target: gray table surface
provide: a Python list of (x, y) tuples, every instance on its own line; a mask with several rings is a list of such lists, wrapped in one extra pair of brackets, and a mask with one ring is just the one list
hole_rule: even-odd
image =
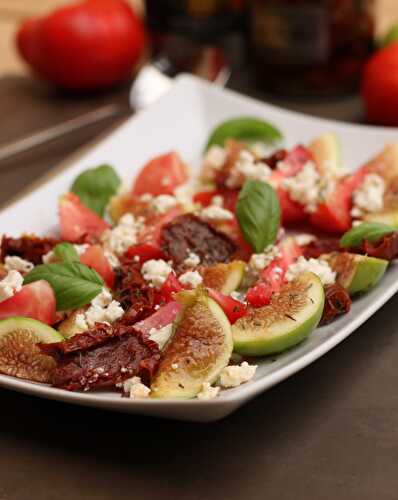
[[(396, 500), (398, 496), (398, 351), (397, 296), (353, 335), (327, 355), (295, 376), (262, 395), (225, 420), (210, 424), (191, 424), (98, 411), (34, 398), (0, 389), (0, 500), (104, 500), (129, 498), (140, 500), (203, 500), (212, 499), (247, 500)], [(78, 99), (58, 94), (26, 78), (9, 78), (0, 81), (0, 143), (14, 139), (30, 131), (73, 116), (107, 102), (126, 102), (126, 89), (104, 96)], [(114, 119), (9, 162), (5, 171), (0, 171), (0, 201), (6, 201), (30, 182), (59, 163), (69, 154), (115, 124)], [(324, 116), (356, 121), (362, 119), (357, 97), (330, 102), (283, 103), (289, 107)]]

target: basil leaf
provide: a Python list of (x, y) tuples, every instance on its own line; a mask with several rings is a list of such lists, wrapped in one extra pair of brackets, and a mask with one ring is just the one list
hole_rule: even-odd
[(64, 243), (60, 243), (55, 246), (53, 250), (54, 253), (58, 259), (59, 260), (64, 262), (73, 261), (80, 261), (79, 256), (75, 248), (71, 243), (65, 242)]
[(282, 133), (275, 127), (269, 123), (259, 119), (248, 117), (240, 117), (225, 121), (213, 130), (208, 140), (205, 150), (209, 149), (211, 146), (216, 145), (223, 146), (227, 139), (235, 139), (246, 143), (261, 142), (268, 144), (274, 144), (280, 142), (283, 138)]
[(45, 264), (37, 266), (25, 276), (24, 283), (26, 284), (43, 279), (47, 281), (53, 289), (56, 297), (57, 306), (57, 310), (65, 310), (78, 308), (87, 304), (102, 291), (104, 283), (98, 273), (79, 262), (65, 262), (63, 263)]
[(380, 43), (380, 47), (384, 47), (398, 41), (398, 24), (394, 24), (389, 30), (385, 36), (381, 39)]
[(97, 213), (102, 217), (109, 200), (117, 191), (120, 184), (120, 179), (113, 168), (108, 165), (102, 165), (93, 169), (88, 169), (79, 175), (72, 184), (71, 191), (79, 197), (83, 204)]
[(395, 232), (395, 230), (393, 227), (386, 224), (380, 223), (363, 223), (353, 228), (344, 234), (340, 241), (340, 246), (345, 248), (352, 247), (357, 247), (361, 245), (364, 240), (368, 240), (372, 242), (377, 242), (386, 235)]
[(245, 240), (250, 243), (256, 253), (260, 253), (269, 245), (274, 243), (276, 239), (280, 223), (280, 207), (278, 198), (273, 188), (268, 183), (252, 180), (248, 180), (244, 185), (240, 192), (236, 208), (237, 218)]

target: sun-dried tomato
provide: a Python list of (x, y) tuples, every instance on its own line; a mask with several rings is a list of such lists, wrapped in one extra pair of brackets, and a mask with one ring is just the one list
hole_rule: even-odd
[(19, 238), (15, 238), (7, 236), (3, 236), (1, 243), (1, 260), (4, 261), (5, 257), (9, 255), (17, 256), (27, 260), (36, 265), (42, 263), (42, 256), (52, 250), (54, 246), (61, 241), (54, 238), (40, 238), (34, 235), (25, 235)]
[(272, 169), (276, 169), (279, 162), (285, 160), (285, 159), (287, 155), (288, 154), (286, 149), (279, 149), (269, 156), (264, 158), (261, 158), (261, 161), (265, 163)]
[(207, 266), (230, 261), (237, 249), (237, 247), (228, 236), (216, 229), (206, 222), (192, 214), (186, 214), (175, 218), (172, 222), (163, 227), (161, 235), (162, 248), (167, 257), (173, 261), (174, 269), (178, 272), (184, 270), (184, 262), (190, 252), (197, 254), (200, 258), (202, 265)]
[(140, 376), (145, 383), (149, 383), (159, 364), (160, 356), (158, 345), (130, 326), (118, 324), (108, 325), (98, 323), (94, 329), (77, 335), (65, 341), (51, 344), (38, 344), (42, 352), (53, 357), (57, 363), (53, 378), (53, 386), (72, 391), (87, 391), (105, 387), (114, 386), (133, 376)]
[(321, 324), (326, 324), (331, 322), (338, 316), (348, 313), (351, 307), (352, 301), (347, 291), (339, 284), (335, 283), (336, 284), (326, 285), (325, 288), (325, 303), (322, 317)]
[(329, 238), (327, 239), (322, 239), (318, 238), (318, 239), (312, 241), (308, 244), (302, 247), (303, 256), (308, 259), (313, 258), (318, 259), (321, 255), (332, 252), (346, 250), (341, 248), (338, 239)]
[(362, 247), (362, 253), (363, 253), (369, 256), (384, 259), (390, 261), (398, 258), (398, 232), (394, 232), (394, 233), (384, 236), (383, 239), (375, 243), (365, 240)]

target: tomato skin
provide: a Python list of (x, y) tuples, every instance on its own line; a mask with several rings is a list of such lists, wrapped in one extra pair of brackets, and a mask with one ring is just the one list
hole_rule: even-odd
[(204, 207), (210, 206), (213, 196), (221, 196), (223, 199), (223, 208), (235, 213), (237, 200), (238, 200), (239, 192), (238, 190), (226, 189), (217, 189), (209, 191), (204, 191), (196, 193), (193, 198), (194, 203), (200, 203)]
[(367, 120), (373, 123), (398, 126), (398, 42), (394, 42), (372, 55), (364, 66), (361, 88), (361, 93), (363, 98)]
[(174, 273), (175, 272), (170, 272), (168, 276), (162, 286), (160, 290), (160, 294), (162, 298), (165, 302), (169, 302), (173, 300), (173, 294), (181, 291), (185, 288), (180, 282)]
[(94, 237), (100, 237), (103, 232), (110, 227), (108, 223), (87, 207), (81, 202), (78, 196), (73, 193), (67, 193), (60, 198), (59, 205), (60, 229), (61, 239), (71, 242), (78, 242), (83, 236)]
[(134, 245), (127, 249), (125, 255), (127, 258), (134, 259), (134, 257), (138, 257), (140, 263), (144, 263), (149, 260), (154, 259), (164, 259), (164, 254), (160, 247), (157, 243), (153, 242), (145, 242)]
[(129, 5), (124, 0), (87, 0), (62, 7), (41, 18), (30, 20), (22, 24), (16, 38), (17, 47), (21, 55), (33, 68), (38, 75), (65, 89), (74, 90), (90, 90), (108, 88), (128, 78), (134, 66), (141, 56), (146, 45), (147, 36), (142, 23)]
[(98, 273), (104, 280), (104, 281), (109, 288), (113, 288), (114, 284), (115, 276), (114, 272), (100, 245), (91, 245), (80, 257), (80, 261), (84, 264), (98, 272)]
[(210, 288), (207, 288), (210, 297), (217, 302), (220, 307), (222, 308), (230, 323), (233, 324), (240, 318), (244, 316), (247, 312), (247, 305), (229, 296), (225, 295), (220, 292)]
[(165, 154), (155, 157), (143, 166), (134, 183), (132, 193), (139, 196), (148, 193), (157, 196), (163, 194), (173, 194), (175, 188), (185, 183), (188, 179), (188, 171), (187, 167), (177, 152), (172, 151)]
[(145, 334), (150, 334), (150, 330), (153, 328), (158, 329), (168, 325), (174, 321), (183, 306), (175, 301), (170, 301), (170, 302), (160, 307), (157, 311), (147, 318), (141, 321), (134, 324), (134, 328), (140, 331)]
[(0, 302), (0, 319), (5, 319), (14, 316), (21, 316), (35, 319), (51, 326), (55, 322), (56, 314), (56, 301), (54, 291), (46, 280), (40, 280), (23, 286), (22, 289), (10, 298)]

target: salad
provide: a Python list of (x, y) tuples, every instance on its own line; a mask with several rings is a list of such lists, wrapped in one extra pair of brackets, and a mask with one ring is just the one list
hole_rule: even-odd
[(343, 165), (338, 140), (333, 134), (325, 134), (306, 144), (284, 149), (282, 133), (270, 124), (256, 118), (241, 117), (220, 124), (210, 136), (204, 150), (200, 175), (192, 179), (188, 164), (174, 151), (157, 156), (144, 165), (134, 180), (124, 183), (109, 164), (83, 171), (59, 200), (59, 233), (43, 236), (24, 234), (19, 237), (1, 236), (0, 292), (0, 373), (72, 391), (92, 391), (107, 388), (133, 399), (195, 398), (203, 401), (217, 397), (221, 391), (249, 382), (255, 375), (257, 358), (277, 355), (304, 341), (314, 329), (349, 312), (353, 298), (378, 284), (390, 262), (398, 256), (398, 144), (389, 145), (377, 156), (353, 172)]

